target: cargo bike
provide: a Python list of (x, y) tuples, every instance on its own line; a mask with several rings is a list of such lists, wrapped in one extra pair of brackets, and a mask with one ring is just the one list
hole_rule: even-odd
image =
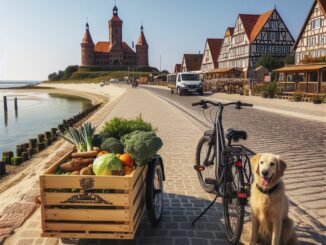
[(58, 166), (69, 159), (71, 152), (64, 156), (49, 168), (40, 176), (41, 198), (42, 232), (43, 237), (71, 238), (90, 239), (133, 239), (146, 208), (150, 222), (153, 226), (157, 225), (161, 218), (163, 207), (163, 182), (165, 179), (164, 168), (162, 159), (158, 154), (151, 158), (147, 165), (141, 167), (137, 166), (131, 174), (123, 176), (108, 176), (78, 175), (74, 176), (70, 175), (52, 175)]

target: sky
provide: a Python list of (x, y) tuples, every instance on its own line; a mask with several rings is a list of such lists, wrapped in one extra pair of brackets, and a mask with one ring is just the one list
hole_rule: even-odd
[[(80, 43), (85, 31), (85, 24), (88, 20), (93, 41), (108, 41), (108, 21), (112, 16), (112, 10), (115, 0), (0, 0), (0, 80), (45, 80), (50, 73), (60, 70), (64, 70), (66, 66), (80, 64)], [(223, 38), (227, 26), (234, 26), (238, 13), (261, 14), (276, 7), (292, 34), (296, 38), (305, 20), (313, 0), (116, 0), (120, 17), (123, 21), (123, 39), (131, 46), (132, 41), (137, 42), (140, 31), (140, 26), (143, 22), (145, 35), (149, 46), (149, 61), (151, 66), (160, 68), (160, 56), (161, 58), (161, 69), (173, 71), (175, 63), (181, 63), (183, 54), (203, 52), (206, 38)]]

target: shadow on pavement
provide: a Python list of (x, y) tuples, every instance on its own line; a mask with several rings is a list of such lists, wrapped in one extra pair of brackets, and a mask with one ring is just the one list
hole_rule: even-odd
[[(204, 199), (197, 197), (181, 195), (170, 193), (164, 193), (164, 209), (161, 220), (158, 226), (153, 228), (150, 224), (145, 211), (145, 214), (135, 236), (134, 240), (109, 240), (87, 239), (61, 239), (62, 244), (94, 245), (105, 244), (113, 245), (118, 244), (152, 245), (216, 245), (228, 244), (225, 236), (223, 216), (223, 208), (219, 198), (215, 205), (193, 226), (191, 223), (201, 212), (206, 207), (210, 204), (210, 200)], [(304, 224), (296, 224), (295, 229), (301, 244), (325, 244), (326, 236), (322, 236), (314, 229)], [(245, 218), (245, 223), (242, 235), (241, 244), (248, 244), (250, 237), (250, 214), (247, 207)]]

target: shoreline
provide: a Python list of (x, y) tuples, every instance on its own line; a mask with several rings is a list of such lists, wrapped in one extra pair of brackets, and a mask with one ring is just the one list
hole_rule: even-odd
[(59, 88), (37, 85), (32, 87), (26, 88), (11, 88), (1, 89), (0, 92), (5, 92), (16, 93), (21, 94), (29, 92), (30, 93), (44, 93), (53, 94), (66, 95), (72, 97), (77, 97), (90, 100), (92, 104), (105, 103), (109, 101), (110, 100), (106, 97), (102, 95), (83, 91), (78, 91), (70, 89), (60, 88)]
[[(61, 156), (72, 146), (61, 138), (51, 146), (37, 154), (23, 165), (18, 172), (10, 176), (4, 176), (0, 183), (0, 217), (5, 218), (0, 223), (6, 223), (11, 225), (3, 227), (0, 225), (0, 245), (3, 240), (3, 238), (10, 237), (15, 229), (21, 226), (26, 219), (31, 216), (39, 206), (38, 198), (40, 194), (39, 185), (39, 175), (48, 167), (53, 164), (56, 158)], [(126, 90), (125, 87), (112, 85), (104, 87), (89, 85), (82, 85), (62, 84), (56, 85), (54, 84), (50, 86), (57, 89), (50, 91), (59, 91), (69, 95), (73, 95), (90, 99), (104, 102), (102, 106), (85, 121), (90, 121), (93, 125), (99, 129), (113, 109), (115, 105), (124, 94)], [(16, 213), (17, 205), (27, 210), (26, 212)], [(7, 213), (14, 214), (15, 218), (14, 222), (10, 222), (11, 216)], [(24, 88), (21, 92), (27, 91)], [(37, 91), (41, 91), (40, 89), (36, 89)], [(34, 91), (32, 89), (28, 91)]]

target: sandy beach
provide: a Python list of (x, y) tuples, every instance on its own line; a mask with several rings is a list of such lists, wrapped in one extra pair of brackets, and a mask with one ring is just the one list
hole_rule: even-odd
[[(71, 146), (66, 142), (61, 139), (43, 151), (21, 165), (16, 173), (12, 175), (3, 177), (0, 180), (0, 219), (4, 217), (6, 213), (15, 213), (11, 220), (7, 220), (8, 224), (3, 224), (5, 228), (0, 226), (0, 244), (1, 242), (1, 236), (7, 236), (13, 229), (18, 227), (23, 220), (30, 216), (38, 206), (37, 200), (39, 195), (39, 175), (57, 159), (59, 158), (69, 150)], [(105, 87), (95, 84), (47, 84), (38, 86), (43, 87), (51, 87), (51, 89), (46, 88), (42, 89), (29, 89), (28, 91), (38, 92), (39, 91), (50, 93), (55, 93), (66, 94), (70, 96), (78, 96), (90, 99), (95, 103), (104, 103), (103, 106), (88, 119), (95, 126), (100, 126), (110, 112), (109, 107), (116, 100), (127, 90), (123, 87), (110, 85)], [(16, 213), (14, 209), (17, 209), (17, 205), (21, 205), (26, 212)], [(26, 89), (16, 89), (11, 91), (14, 93), (19, 93), (26, 92)], [(6, 221), (1, 220), (5, 223)]]

